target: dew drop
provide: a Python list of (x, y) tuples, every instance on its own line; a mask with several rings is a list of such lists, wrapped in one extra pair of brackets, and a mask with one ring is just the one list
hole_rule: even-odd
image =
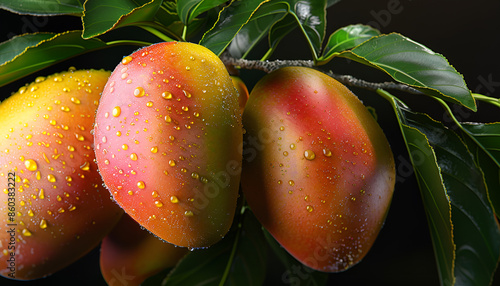
[(192, 96), (188, 91), (184, 90), (183, 91), (183, 92), (186, 98), (191, 98)]
[(44, 219), (42, 219), (39, 224), (39, 227), (42, 229), (46, 229), (48, 225), (47, 226), (47, 221)]
[(150, 101), (146, 103), (147, 108), (148, 107), (152, 107), (153, 105), (153, 103), (154, 102)]
[(32, 234), (29, 230), (25, 228), (25, 229), (22, 230), (22, 234), (23, 236), (27, 236), (28, 237), (32, 235)]
[(186, 211), (185, 210), (184, 215), (188, 217), (192, 217), (194, 215), (192, 211)]
[(116, 117), (120, 116), (121, 112), (121, 108), (118, 106), (117, 106), (112, 110), (112, 114), (115, 118)]
[(71, 102), (73, 102), (73, 103), (78, 105), (82, 103), (81, 102), (78, 98), (72, 97), (71, 98)]
[(311, 150), (308, 150), (304, 151), (304, 156), (307, 160), (311, 160), (315, 159), (315, 153)]
[(137, 183), (137, 187), (140, 189), (144, 189), (145, 187), (145, 183), (142, 181), (138, 181)]
[(165, 116), (165, 121), (168, 123), (172, 122), (172, 120), (170, 116), (168, 115)]
[(155, 146), (150, 149), (151, 153), (155, 154), (156, 153), (158, 152), (158, 147)]
[(90, 170), (90, 166), (89, 162), (85, 161), (87, 162), (84, 162), (84, 164), (80, 166), (80, 169), (84, 171), (88, 171)]
[(312, 212), (313, 211), (313, 207), (309, 205), (308, 206), (307, 204), (306, 209), (308, 212)]
[(279, 129), (280, 131), (284, 131), (285, 129), (284, 125), (283, 127), (282, 125)]
[(175, 196), (171, 196), (170, 199), (171, 202), (175, 204), (177, 204), (179, 201), (177, 197)]
[(51, 174), (50, 173), (47, 177), (48, 181), (54, 183), (56, 180), (55, 176)]
[(123, 150), (127, 150), (128, 149), (128, 145), (127, 144), (123, 144), (122, 147)]
[(137, 87), (134, 91), (134, 96), (137, 97), (141, 97), (145, 95), (145, 92), (143, 88), (141, 87)]
[(154, 203), (156, 207), (162, 207), (163, 205), (164, 204), (160, 201), (156, 200)]
[(331, 150), (330, 150), (326, 148), (324, 149), (323, 150), (323, 154), (327, 157), (331, 157), (332, 153)]
[(169, 160), (169, 165), (173, 167), (177, 164), (176, 163), (175, 160), (171, 160), (173, 159)]
[(37, 169), (37, 164), (34, 160), (30, 159), (24, 161), (25, 167), (30, 171), (36, 171)]
[(166, 91), (162, 93), (162, 97), (165, 99), (172, 99), (172, 94), (170, 92)]
[(133, 58), (129, 56), (127, 56), (122, 59), (122, 64), (125, 65), (126, 65), (131, 62)]
[(129, 195), (133, 195), (133, 192), (132, 191), (128, 191), (127, 194)]
[(294, 186), (295, 184), (296, 183), (292, 180), (289, 180), (288, 184), (291, 186)]
[(199, 175), (199, 174), (195, 172), (194, 171), (191, 175), (192, 178), (198, 180), (200, 176)]
[(293, 143), (291, 144), (290, 145), (290, 149), (292, 150), (296, 149), (296, 145)]
[(139, 158), (138, 157), (136, 153), (132, 153), (131, 155), (130, 153), (130, 159), (134, 161), (135, 161)]

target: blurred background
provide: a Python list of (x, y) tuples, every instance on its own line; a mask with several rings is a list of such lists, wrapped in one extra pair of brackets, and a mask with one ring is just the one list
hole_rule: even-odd
[[(388, 0), (377, 1), (343, 0), (328, 10), (327, 37), (338, 28), (355, 23), (368, 24), (380, 29), (382, 33), (398, 32), (445, 56), (448, 61), (463, 75), (471, 91), (500, 98), (500, 36), (499, 32), (500, 0), (478, 0), (474, 1)], [(417, 184), (392, 110), (387, 102), (373, 92), (357, 89), (351, 89), (365, 104), (376, 109), (379, 122), (388, 137), (394, 153), (398, 178), (392, 204), (385, 224), (371, 251), (359, 264), (345, 272), (329, 275), (328, 285), (386, 285), (424, 285), (429, 286), (440, 285), (425, 214)], [(71, 16), (43, 17), (21, 16), (0, 9), (0, 42), (19, 34), (45, 31), (56, 32), (81, 29), (80, 18)], [(0, 101), (26, 83), (34, 80), (38, 75), (46, 75), (66, 70), (72, 65), (78, 69), (91, 68), (113, 70), (122, 58), (138, 48), (125, 46), (80, 56), (43, 70), (38, 74), (29, 76), (20, 81), (0, 87)], [(46, 279), (29, 282), (18, 282), (0, 277), (0, 285), (105, 285), (99, 271), (99, 250), (95, 249), (76, 263)], [(383, 73), (343, 59), (335, 59), (324, 68), (339, 74), (350, 74), (363, 79), (376, 82), (390, 80)], [(284, 39), (271, 59), (310, 59), (310, 52), (298, 30)], [(434, 102), (426, 97), (395, 93), (412, 108), (428, 112), (437, 120), (448, 122), (443, 110)], [(500, 121), (498, 110), (479, 102), (480, 116), (464, 109), (459, 109), (462, 121)], [(286, 271), (272, 255), (265, 285), (286, 285), (282, 280), (282, 274)], [(254, 71), (242, 71), (241, 75), (250, 89), (264, 73)], [(159, 41), (142, 30), (128, 29), (115, 33), (129, 36), (134, 33), (147, 37), (152, 41)], [(249, 58), (261, 58), (268, 46), (264, 41)], [(498, 271), (493, 285), (500, 285), (500, 275)]]

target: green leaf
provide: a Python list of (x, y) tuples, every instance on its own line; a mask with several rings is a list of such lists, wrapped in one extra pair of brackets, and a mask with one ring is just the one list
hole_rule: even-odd
[(327, 0), (327, 8), (328, 8), (341, 1), (339, 0)]
[(329, 61), (334, 55), (334, 53), (338, 53), (346, 50), (351, 49), (359, 45), (372, 37), (380, 35), (380, 32), (376, 29), (370, 26), (359, 24), (354, 25), (350, 25), (339, 29), (333, 33), (330, 36), (322, 56), (319, 60), (325, 63)]
[(500, 232), (492, 209), (489, 200), (483, 174), (478, 167), (466, 146), (456, 133), (444, 127), (440, 122), (434, 121), (429, 116), (407, 112), (406, 116), (411, 126), (417, 128), (426, 135), (435, 151), (438, 163), (452, 208), (453, 237), (456, 245), (456, 254), (455, 269), (456, 285), (490, 285), (500, 257)]
[(0, 9), (4, 9), (15, 13), (32, 15), (39, 16), (64, 15), (65, 14), (80, 15), (83, 11), (83, 0), (14, 0), (0, 0)]
[(264, 235), (266, 240), (268, 244), (271, 248), (273, 252), (278, 258), (286, 269), (285, 273), (282, 273), (280, 278), (285, 284), (311, 286), (319, 286), (326, 285), (328, 278), (328, 274), (323, 272), (316, 271), (304, 265), (297, 260), (288, 253), (274, 238), (267, 230), (263, 229)]
[(326, 12), (327, 0), (287, 0), (290, 6), (292, 14), (294, 15), (299, 24), (300, 28), (306, 37), (313, 53), (313, 57), (316, 61), (320, 53), (326, 30)]
[(216, 24), (208, 31), (204, 35), (199, 44), (205, 46), (217, 55), (219, 55), (223, 52), (243, 26), (249, 21), (252, 16), (261, 5), (268, 1), (254, 0), (242, 0), (238, 1), (234, 1), (228, 6), (223, 9), (219, 14), (219, 18)]
[(20, 36), (16, 36), (7, 41), (0, 43), (0, 66), (13, 59), (18, 55), (24, 52), (27, 48), (32, 47), (36, 45), (42, 41), (47, 40), (55, 35), (52, 33), (38, 33), (36, 34), (27, 34)]
[(291, 14), (287, 14), (284, 18), (273, 25), (269, 32), (269, 41), (270, 51), (268, 52), (268, 56), (276, 49), (278, 45), (284, 37), (290, 33), (298, 27), (295, 17)]
[(177, 11), (181, 21), (186, 25), (187, 25), (197, 16), (226, 2), (225, 0), (177, 0)]
[[(22, 38), (26, 37), (28, 41), (24, 50), (20, 52), (14, 57), (8, 61), (4, 62), (0, 65), (0, 86), (1, 86), (37, 71), (63, 60), (81, 54), (94, 50), (106, 47), (106, 43), (98, 39), (85, 40), (81, 38), (81, 31), (69, 31), (61, 34), (45, 34), (40, 38), (38, 43), (33, 41), (28, 42), (38, 37), (33, 35), (26, 35), (18, 37), (17, 41), (22, 42)], [(11, 53), (7, 58), (12, 57)]]
[(285, 2), (267, 2), (262, 5), (253, 15), (248, 23), (242, 27), (242, 28), (234, 38), (228, 48), (228, 50), (232, 56), (244, 59), (251, 50), (260, 40), (266, 36), (273, 25), (284, 17), (289, 12), (289, 5)]
[(113, 29), (129, 25), (137, 24), (139, 25), (145, 22), (152, 21), (162, 2), (161, 0), (153, 0), (149, 1), (143, 0), (87, 0), (84, 5), (84, 10), (82, 18), (83, 26), (83, 31), (82, 38), (87, 39), (92, 38), (103, 34)]
[(300, 28), (305, 37), (313, 55), (313, 59), (317, 59), (319, 55), (325, 34), (326, 22), (326, 6), (335, 4), (339, 1), (329, 1), (327, 4), (325, 0), (319, 1), (315, 1), (311, 0), (307, 1), (295, 0), (288, 0), (286, 1), (290, 6), (290, 13), (280, 21), (275, 24), (271, 29), (269, 33), (269, 40), (270, 50), (266, 56), (266, 58), (270, 56), (282, 39), (296, 28)]
[(409, 85), (421, 91), (426, 94), (440, 98), (447, 101), (465, 106), (475, 111), (476, 107), (475, 101), (463, 78), (448, 62), (442, 55), (435, 53), (426, 47), (407, 38), (398, 34), (389, 34), (375, 37), (348, 51), (342, 52), (336, 56), (344, 57), (384, 71), (396, 81)]
[[(485, 179), (468, 148), (456, 133), (424, 114), (413, 113), (391, 96), (390, 100), (395, 109), (417, 177), (428, 219), (442, 285), (489, 285), (498, 263), (500, 255), (500, 231), (497, 225), (492, 207), (489, 202)], [(447, 222), (448, 218), (451, 204), (451, 224)]]
[(240, 225), (235, 230), (230, 232), (223, 240), (207, 249), (195, 250), (184, 257), (162, 283), (163, 286), (184, 285), (221, 285), (220, 282), (225, 282), (224, 285), (262, 285), (265, 278), (265, 272), (267, 257), (267, 249), (260, 225), (251, 212), (247, 210), (243, 215)]
[(488, 188), (488, 195), (496, 214), (500, 217), (500, 123), (480, 124), (467, 124), (461, 123), (462, 127), (466, 130), (468, 136), (463, 136), (468, 146), (475, 158), (477, 165), (481, 167), (481, 169), (484, 174), (486, 184)]
[(473, 136), (487, 153), (494, 161), (499, 168), (500, 166), (500, 123), (496, 123), (480, 124), (481, 123), (471, 124), (461, 123), (462, 127), (472, 136)]
[(453, 240), (451, 216), (451, 206), (447, 196), (446, 191), (437, 161), (436, 155), (427, 138), (421, 131), (408, 125), (404, 111), (405, 106), (395, 98), (391, 97), (389, 99), (396, 113), (401, 130), (414, 170), (419, 187), (425, 209), (437, 264), (442, 286), (453, 285), (454, 278), (453, 271), (455, 246)]

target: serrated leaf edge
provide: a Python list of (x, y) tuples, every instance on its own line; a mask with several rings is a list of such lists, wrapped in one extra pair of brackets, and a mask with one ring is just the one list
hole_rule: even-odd
[[(231, 6), (236, 0), (232, 0), (231, 3), (224, 7), (219, 12), (217, 19), (213, 26), (205, 32), (199, 42), (201, 44), (205, 38), (205, 36), (209, 33), (216, 27), (220, 20), (221, 15), (225, 10), (227, 8)], [(240, 31), (242, 27), (248, 23), (252, 17), (256, 12), (263, 4), (268, 2), (272, 0), (265, 0), (260, 2), (258, 6), (254, 9), (248, 18), (245, 23), (243, 23), (237, 31), (235, 35)], [(222, 51), (223, 52), (231, 42), (232, 40), (226, 44), (226, 45)], [(220, 55), (221, 54), (217, 55), (220, 56)], [(234, 35), (233, 38), (234, 40)]]
[(82, 38), (86, 40), (89, 39), (99, 36), (100, 36), (116, 28), (125, 17), (127, 17), (136, 11), (148, 5), (152, 4), (155, 0), (152, 0), (144, 4), (133, 9), (128, 13), (121, 16), (120, 15), (119, 19), (113, 24), (114, 25), (105, 31), (91, 36), (85, 36), (85, 23), (84, 18), (86, 14), (87, 10), (86, 5), (88, 0), (85, 0), (84, 4), (83, 5), (84, 10), (83, 8), (81, 19), (83, 29), (82, 30)]
[[(358, 58), (363, 60), (369, 63), (378, 69), (384, 72), (393, 78), (391, 74), (382, 68), (384, 66), (372, 62), (363, 57), (352, 52), (352, 50), (360, 46), (373, 39), (391, 35), (398, 35), (402, 37), (406, 40), (411, 42), (423, 48), (427, 52), (433, 55), (439, 56), (444, 59), (449, 66), (460, 76), (465, 84), (465, 80), (462, 74), (457, 71), (442, 54), (434, 52), (425, 46), (399, 33), (395, 33), (383, 34), (379, 35), (371, 38), (350, 50), (347, 50), (339, 53), (335, 56), (342, 56), (342, 54), (351, 54)], [(450, 99), (450, 101), (454, 102), (470, 109), (475, 112), (477, 109), (477, 105), (476, 101), (472, 95), (472, 92), (467, 88), (469, 94), (471, 99), (472, 99), (473, 107), (469, 107), (458, 100), (450, 96), (443, 93), (437, 89), (426, 86), (420, 86), (412, 84), (403, 83), (395, 79), (396, 81), (414, 88), (418, 90), (431, 90), (437, 93), (446, 98)], [(413, 79), (417, 82), (420, 82), (407, 74), (407, 73), (397, 70), (399, 72)]]

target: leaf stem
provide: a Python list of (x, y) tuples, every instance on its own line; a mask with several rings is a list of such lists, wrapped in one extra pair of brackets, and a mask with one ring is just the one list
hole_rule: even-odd
[(152, 43), (143, 41), (127, 40), (117, 40), (115, 41), (111, 41), (106, 43), (107, 46), (111, 46), (126, 45), (146, 46), (153, 44)]
[(230, 270), (232, 266), (234, 259), (239, 243), (243, 226), (244, 214), (246, 209), (244, 206), (241, 211), (241, 215), (238, 224), (238, 228), (231, 251), (226, 267), (220, 281), (219, 286), (223, 286), (226, 282), (227, 279), (229, 275)]
[[(142, 22), (135, 24), (139, 27), (145, 30), (159, 38), (164, 41), (168, 42), (170, 41), (181, 40), (176, 34), (168, 29), (162, 25), (155, 22), (149, 21), (145, 21), (147, 22)], [(171, 36), (175, 38), (173, 38), (169, 37)]]
[(481, 94), (473, 93), (472, 92), (473, 97), (477, 100), (478, 100), (489, 103), (496, 106), (500, 108), (500, 99), (487, 96)]

